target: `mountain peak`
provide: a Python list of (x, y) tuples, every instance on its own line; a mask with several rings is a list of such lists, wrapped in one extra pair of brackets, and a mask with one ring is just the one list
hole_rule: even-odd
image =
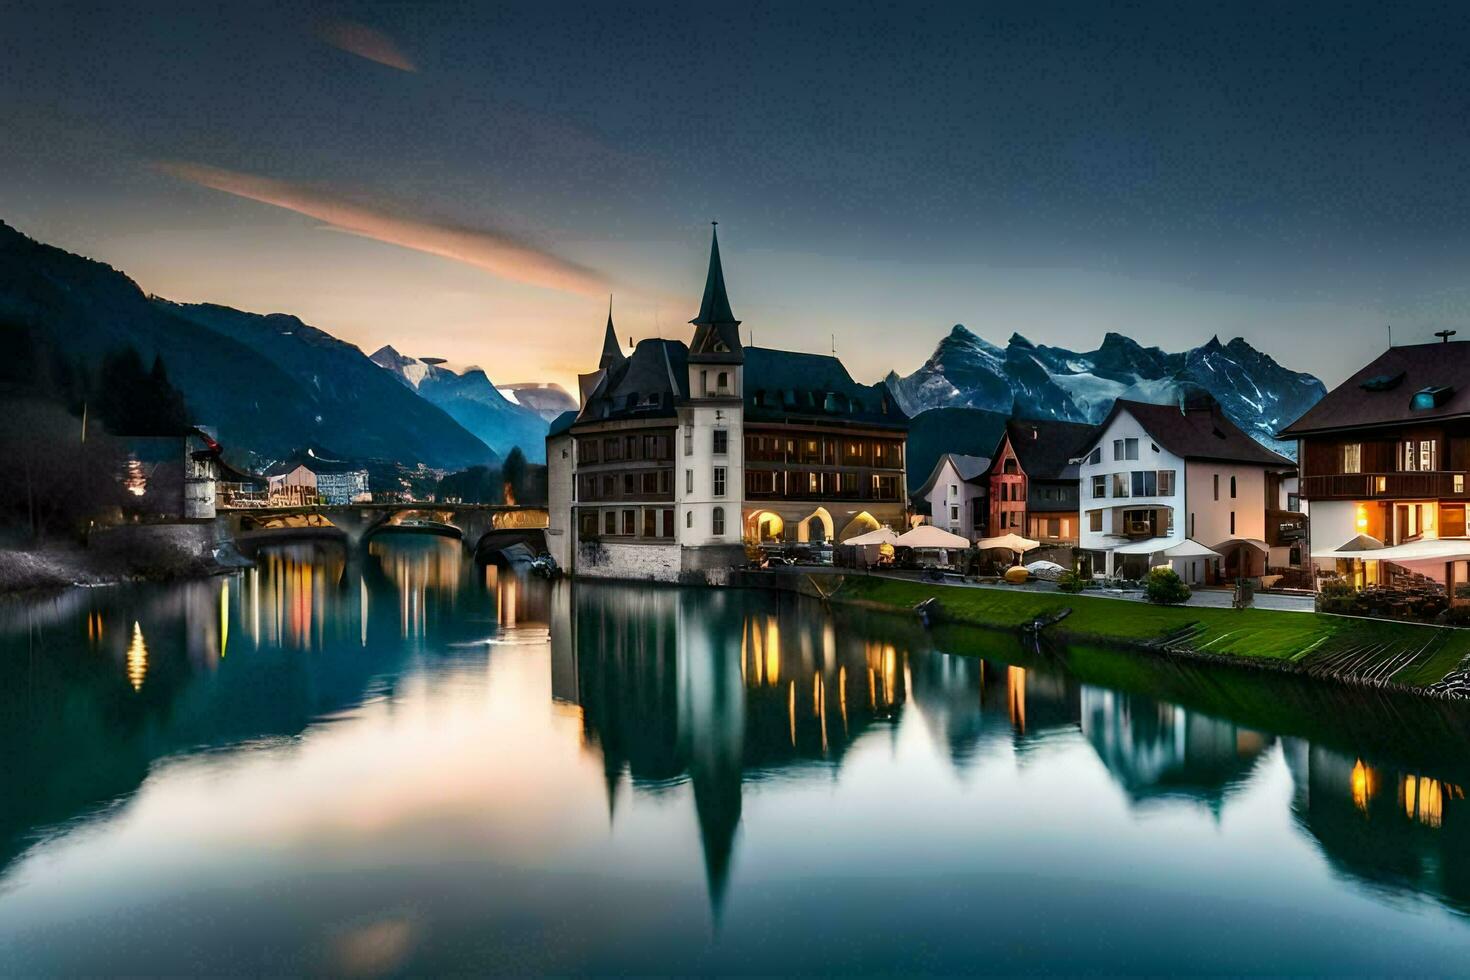
[(1035, 345), (1028, 339), (1017, 332), (1013, 332), (1008, 341), (1008, 347), (1013, 346), (1025, 349), (1034, 349)]
[(979, 340), (979, 337), (962, 324), (957, 323), (951, 329), (948, 335), (948, 339), (974, 341)]

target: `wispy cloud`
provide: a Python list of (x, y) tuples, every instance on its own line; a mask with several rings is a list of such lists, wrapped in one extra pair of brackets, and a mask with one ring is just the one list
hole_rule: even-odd
[(334, 19), (321, 22), (317, 28), (317, 36), (326, 43), (339, 49), (386, 66), (407, 72), (417, 72), (417, 67), (390, 37), (380, 31), (358, 22), (344, 19)]
[(462, 227), (395, 215), (377, 208), (350, 201), (319, 188), (187, 162), (161, 161), (154, 165), (163, 172), (206, 187), (300, 213), (325, 222), (331, 229), (351, 233), (465, 263), (509, 280), (584, 295), (600, 295), (606, 291), (605, 280), (598, 273), (507, 234), (493, 230)]

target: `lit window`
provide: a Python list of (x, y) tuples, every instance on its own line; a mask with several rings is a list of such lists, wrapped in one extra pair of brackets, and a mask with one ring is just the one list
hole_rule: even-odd
[(1362, 448), (1361, 444), (1355, 443), (1343, 445), (1342, 473), (1361, 473), (1361, 458)]
[(1464, 474), (1455, 474), (1453, 477), (1453, 493), (1464, 493), (1465, 489), (1465, 479)]

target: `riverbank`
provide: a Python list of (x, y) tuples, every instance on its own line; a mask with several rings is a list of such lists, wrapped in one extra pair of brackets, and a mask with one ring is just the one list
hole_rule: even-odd
[(1165, 654), (1303, 674), (1308, 676), (1382, 688), (1399, 688), (1423, 694), (1444, 694), (1460, 677), (1461, 666), (1470, 655), (1470, 631), (1314, 613), (1159, 606), (1086, 595), (966, 588), (856, 575), (823, 584), (831, 600), (907, 613), (925, 599), (938, 598), (944, 622), (983, 628), (1013, 631), (1070, 610), (1064, 619), (1044, 629), (1045, 635), (1067, 642), (1108, 643)]
[(56, 542), (28, 548), (0, 548), (0, 596), (55, 591), (68, 588), (106, 585), (132, 581), (165, 581), (209, 576), (250, 564), (236, 552), (231, 542), (216, 541), (210, 524), (132, 525), (95, 531), (88, 547)]

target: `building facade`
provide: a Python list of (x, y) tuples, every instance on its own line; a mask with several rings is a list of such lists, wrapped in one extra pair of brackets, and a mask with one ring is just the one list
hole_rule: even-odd
[(1078, 467), (1073, 459), (1094, 428), (1084, 423), (1015, 419), (1009, 420), (984, 476), (989, 500), (988, 535), (999, 536), (1013, 533), (1039, 542), (1041, 547), (1027, 557), (1050, 560), (1070, 566), (1079, 537)]
[[(1202, 396), (1180, 405), (1157, 405), (1119, 399), (1084, 450), (1079, 468), (1082, 511), (1081, 551), (1085, 566), (1092, 573), (1140, 578), (1153, 566), (1168, 564), (1190, 585), (1265, 575), (1271, 566), (1273, 532), (1268, 529), (1268, 514), (1275, 513), (1281, 480), (1295, 473), (1294, 462), (1263, 447), (1226, 418), (1213, 398)], [(1186, 539), (1219, 553), (1220, 559), (1187, 552)], [(1172, 550), (1185, 552), (1177, 558), (1167, 554)]]
[(905, 447), (908, 420), (884, 385), (857, 385), (836, 358), (745, 346), (730, 305), (716, 236), (712, 241), (706, 285), (690, 343), (650, 338), (623, 353), (609, 314), (599, 369), (580, 378), (582, 404), (574, 419), (548, 436), (548, 475), (554, 488), (560, 479), (569, 487), (568, 501), (551, 500), (551, 538), (563, 527), (567, 532), (565, 568), (576, 574), (669, 581), (717, 581), (746, 561), (747, 541), (771, 548), (840, 541), (886, 524), (900, 531), (906, 524)]
[(988, 534), (989, 507), (986, 473), (990, 464), (990, 457), (946, 453), (939, 458), (924, 485), (916, 491), (915, 498), (924, 500), (928, 507), (931, 523), (952, 533), (969, 538), (972, 543)]
[(1453, 602), (1470, 601), (1456, 592), (1470, 579), (1470, 538), (1467, 534), (1466, 508), (1470, 491), (1470, 342), (1392, 347), (1332, 391), (1280, 435), (1297, 440), (1301, 472), (1299, 494), (1310, 509), (1309, 539), (1311, 559), (1319, 575), (1338, 575), (1358, 587), (1432, 582), (1445, 588)]

